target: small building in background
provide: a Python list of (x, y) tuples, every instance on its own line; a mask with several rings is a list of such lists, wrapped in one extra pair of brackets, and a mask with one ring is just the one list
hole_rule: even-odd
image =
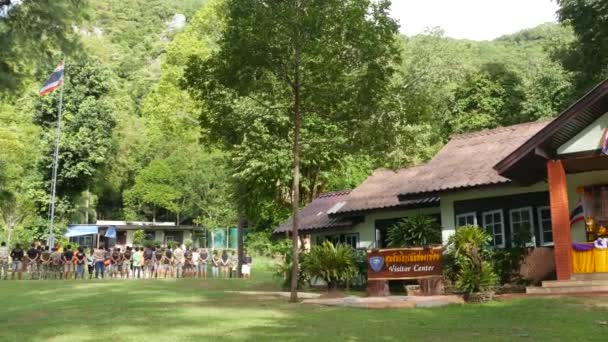
[(183, 247), (186, 240), (191, 239), (194, 247), (205, 247), (213, 249), (236, 249), (238, 229), (234, 228), (227, 228), (205, 229), (199, 226), (187, 225), (177, 225), (173, 222), (116, 221), (112, 220), (99, 220), (94, 224), (75, 224), (69, 225), (68, 230), (65, 236), (69, 238), (70, 242), (75, 243), (80, 246), (93, 247), (102, 243), (107, 247), (124, 249), (128, 246), (134, 246), (134, 233), (138, 230), (144, 230), (145, 240), (155, 241), (157, 245), (166, 246), (174, 241)]

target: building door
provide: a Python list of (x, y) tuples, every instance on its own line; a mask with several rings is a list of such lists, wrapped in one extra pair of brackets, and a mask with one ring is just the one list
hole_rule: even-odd
[(183, 231), (165, 231), (165, 237), (164, 241), (165, 245), (167, 245), (171, 242), (173, 241), (179, 244), (183, 244)]
[(126, 245), (127, 237), (127, 232), (125, 231), (118, 231), (117, 234), (116, 240), (116, 244), (121, 245)]

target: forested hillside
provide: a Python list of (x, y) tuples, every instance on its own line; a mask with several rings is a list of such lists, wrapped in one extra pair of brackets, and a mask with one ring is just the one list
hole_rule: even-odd
[[(25, 0), (14, 6), (10, 1), (0, 1), (0, 222), (5, 238), (27, 241), (33, 238), (45, 239), (49, 198), (52, 147), (59, 92), (40, 98), (36, 92), (61, 58), (65, 58), (64, 132), (61, 142), (58, 184), (60, 224), (93, 222), (97, 219), (137, 219), (199, 224), (209, 228), (235, 225), (239, 211), (253, 228), (268, 231), (289, 214), (292, 163), (290, 121), (269, 114), (267, 106), (253, 98), (230, 102), (219, 108), (200, 98), (185, 72), (193, 60), (206, 60), (217, 48), (216, 42), (225, 28), (225, 0), (112, 0), (100, 1), (62, 0), (43, 2)], [(593, 70), (579, 56), (606, 55), (586, 49), (589, 29), (600, 37), (607, 26), (602, 16), (590, 23), (581, 12), (597, 10), (581, 7), (573, 1), (561, 1), (563, 24), (546, 24), (487, 42), (456, 40), (444, 37), (439, 29), (414, 37), (399, 37), (400, 61), (395, 64), (389, 90), (381, 95), (381, 109), (356, 126), (342, 126), (330, 120), (305, 116), (303, 130), (301, 203), (305, 204), (321, 192), (355, 187), (377, 167), (404, 167), (428, 160), (452, 134), (550, 118), (608, 73), (607, 62), (596, 56)], [(222, 110), (231, 110), (234, 121), (222, 120)], [(53, 20), (52, 29), (42, 24)]]

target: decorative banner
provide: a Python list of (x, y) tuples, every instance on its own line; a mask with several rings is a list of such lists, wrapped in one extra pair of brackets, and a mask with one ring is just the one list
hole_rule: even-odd
[(378, 249), (368, 250), (368, 280), (374, 280), (414, 279), (433, 277), (442, 275), (442, 266), (443, 250), (441, 246), (425, 248), (420, 247), (389, 249)]

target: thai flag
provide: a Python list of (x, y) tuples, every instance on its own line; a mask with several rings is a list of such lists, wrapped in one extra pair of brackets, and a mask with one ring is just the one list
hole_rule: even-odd
[(585, 221), (585, 219), (582, 202), (580, 198), (579, 199), (574, 209), (571, 211), (570, 216), (570, 222), (571, 226), (578, 222)]
[(608, 155), (608, 129), (607, 127), (604, 131), (604, 134), (602, 135), (601, 148), (602, 153)]
[(64, 74), (64, 63), (65, 62), (61, 61), (49, 78), (45, 83), (41, 89), (40, 88), (39, 95), (41, 96), (45, 95), (53, 91), (59, 87), (63, 84)]

